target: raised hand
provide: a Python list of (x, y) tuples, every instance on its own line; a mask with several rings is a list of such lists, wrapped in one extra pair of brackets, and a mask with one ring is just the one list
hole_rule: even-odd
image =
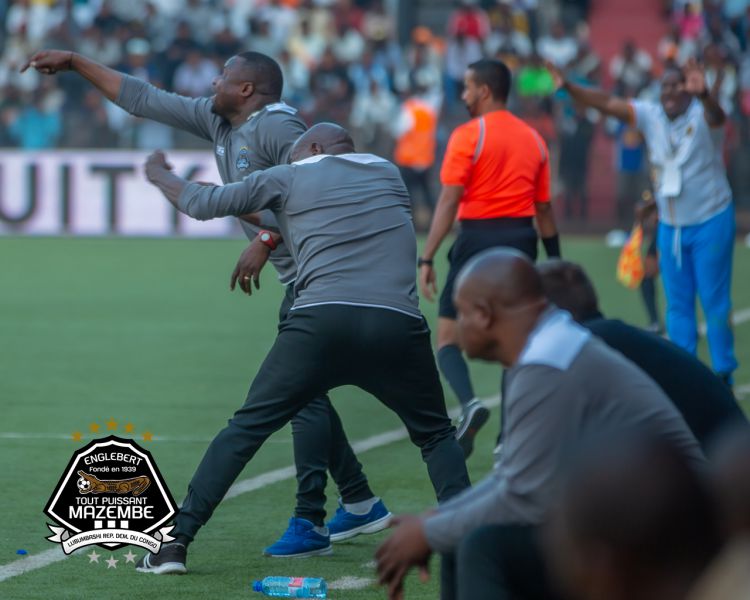
[(44, 50), (34, 53), (21, 68), (20, 72), (24, 72), (29, 68), (34, 68), (40, 73), (47, 75), (52, 75), (60, 71), (67, 71), (72, 69), (74, 53), (71, 51), (49, 50)]
[(161, 151), (157, 150), (148, 157), (145, 164), (145, 172), (148, 180), (153, 183), (159, 174), (164, 171), (172, 171), (172, 166), (168, 163), (167, 163), (165, 154)]
[(683, 72), (685, 79), (685, 91), (693, 95), (699, 96), (703, 96), (708, 93), (705, 78), (705, 74), (703, 69), (694, 58), (688, 60), (683, 68)]

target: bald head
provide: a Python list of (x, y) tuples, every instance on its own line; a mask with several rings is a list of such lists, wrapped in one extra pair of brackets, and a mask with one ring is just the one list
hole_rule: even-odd
[(508, 248), (498, 248), (483, 252), (470, 261), (459, 273), (455, 289), (456, 297), (463, 292), (478, 299), (482, 299), (497, 306), (511, 310), (528, 303), (538, 301), (544, 297), (541, 279), (530, 259), (518, 251)]
[(536, 268), (541, 277), (542, 284), (545, 295), (551, 302), (570, 313), (576, 321), (581, 322), (600, 316), (596, 292), (590, 280), (583, 269), (579, 265), (565, 260), (555, 259), (539, 263)]
[(319, 123), (310, 128), (295, 142), (290, 154), (290, 162), (295, 162), (319, 154), (327, 154), (334, 155), (354, 152), (355, 148), (351, 136), (345, 128), (333, 123)]
[(540, 277), (530, 259), (516, 250), (505, 248), (497, 248), (479, 254), (464, 267), (458, 275), (454, 295), (454, 303), (458, 313), (457, 326), (461, 346), (468, 356), (499, 362), (507, 366), (514, 364), (540, 314), (547, 306)]

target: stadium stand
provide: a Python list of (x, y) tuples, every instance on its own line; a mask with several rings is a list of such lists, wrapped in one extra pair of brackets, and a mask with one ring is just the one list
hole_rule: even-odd
[[(360, 148), (392, 157), (399, 133), (392, 128), (403, 105), (417, 89), (439, 107), (437, 167), (449, 131), (466, 116), (459, 98), (463, 67), (482, 56), (497, 56), (510, 65), (518, 82), (510, 107), (542, 132), (557, 163), (556, 192), (559, 216), (572, 220), (571, 227), (609, 226), (616, 221), (613, 145), (596, 113), (578, 111), (568, 103), (550, 102), (555, 89), (539, 58), (552, 59), (581, 81), (618, 89), (628, 86), (633, 95), (653, 95), (664, 61), (681, 62), (694, 55), (707, 64), (710, 82), (718, 86), (724, 107), (731, 115), (726, 157), (739, 209), (748, 203), (750, 175), (739, 167), (750, 153), (750, 53), (748, 49), (749, 2), (742, 0), (664, 1), (630, 0), (481, 0), (399, 2), (395, 0), (136, 0), (126, 3), (98, 0), (69, 3), (52, 0), (6, 0), (0, 3), (0, 147), (39, 149), (66, 147), (199, 149), (205, 147), (198, 140), (128, 116), (70, 78), (45, 79), (36, 73), (18, 74), (18, 68), (35, 49), (55, 46), (94, 56), (106, 64), (144, 78), (161, 87), (189, 95), (210, 95), (210, 83), (227, 56), (247, 48), (270, 54), (280, 61), (286, 77), (285, 99), (299, 108), (308, 121), (334, 120), (350, 127)], [(625, 56), (620, 52), (635, 30), (639, 35)]]

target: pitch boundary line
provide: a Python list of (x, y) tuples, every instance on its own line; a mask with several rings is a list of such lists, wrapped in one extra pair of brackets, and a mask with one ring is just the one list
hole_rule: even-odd
[[(68, 558), (58, 546), (37, 554), (0, 566), (0, 582), (22, 574), (42, 568)], [(228, 491), (224, 498), (226, 500), (260, 489), (279, 482), (294, 478), (296, 471), (294, 465), (285, 467), (266, 472), (234, 484)], [(356, 453), (362, 453), (394, 443), (408, 438), (408, 434), (405, 428), (401, 427), (354, 442), (352, 447)], [(499, 396), (482, 400), (488, 408), (494, 408), (500, 405)], [(453, 419), (460, 413), (460, 408), (455, 408), (448, 412)], [(349, 580), (341, 583), (349, 586), (353, 583)]]

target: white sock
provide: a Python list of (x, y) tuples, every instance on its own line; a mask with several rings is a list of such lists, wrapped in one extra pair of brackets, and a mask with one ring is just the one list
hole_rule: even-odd
[(354, 503), (344, 503), (343, 505), (345, 510), (350, 513), (361, 516), (368, 514), (376, 503), (380, 500), (379, 497), (372, 497), (370, 499)]

